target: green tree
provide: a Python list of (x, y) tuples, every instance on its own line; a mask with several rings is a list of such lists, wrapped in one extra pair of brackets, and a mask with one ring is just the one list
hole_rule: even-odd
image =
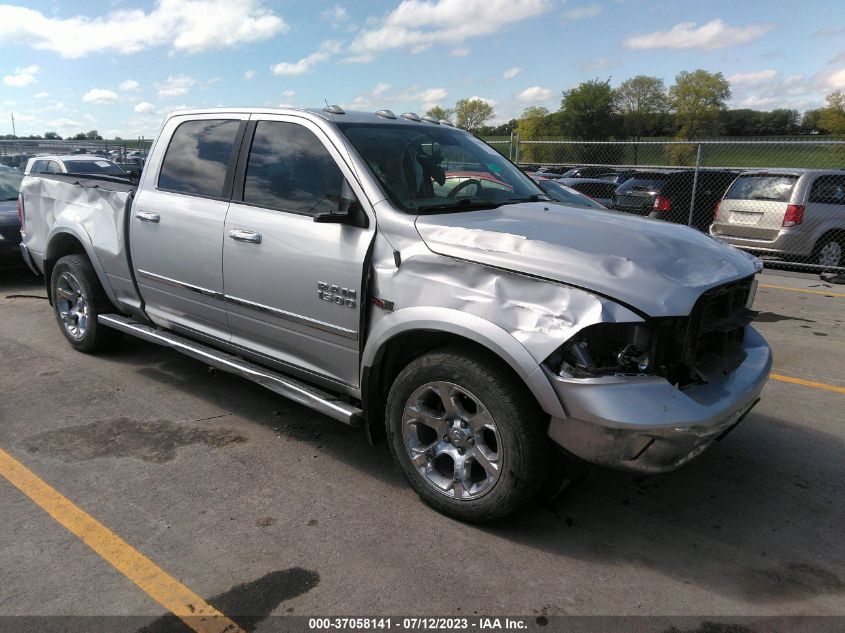
[(438, 120), (447, 120), (451, 117), (454, 112), (451, 108), (444, 108), (440, 106), (434, 106), (426, 111), (424, 115), (434, 118)]
[(841, 135), (845, 135), (845, 95), (838, 90), (826, 96), (827, 107), (822, 109), (818, 120), (819, 126), (832, 134)]
[(726, 102), (731, 96), (730, 85), (721, 72), (713, 73), (699, 69), (692, 72), (683, 71), (676, 76), (675, 84), (669, 89), (670, 104), (675, 111), (677, 123), (680, 127), (679, 136), (684, 139), (692, 139), (718, 135), (720, 128), (720, 113), (726, 109)]
[(661, 78), (642, 75), (638, 75), (623, 82), (616, 92), (616, 109), (622, 117), (623, 128), (628, 136), (637, 141), (659, 125), (661, 115), (668, 111), (668, 99), (664, 82)]
[(454, 109), (456, 117), (456, 125), (461, 128), (473, 133), (477, 132), (485, 123), (495, 117), (495, 112), (490, 104), (480, 99), (461, 99), (456, 102)]
[(90, 131), (86, 133), (85, 137), (89, 140), (102, 140), (102, 136), (100, 136), (97, 130), (90, 130)]
[(73, 140), (87, 140), (88, 138), (86, 134), (82, 132), (80, 132), (73, 137)]
[[(546, 135), (547, 121), (550, 112), (544, 107), (532, 106), (525, 109), (520, 117), (517, 121), (517, 129), (520, 140), (536, 140)], [(529, 144), (521, 147), (520, 161), (528, 163), (539, 162), (542, 160), (542, 146)]]
[(801, 120), (801, 132), (806, 134), (815, 133), (826, 133), (829, 132), (820, 125), (820, 120), (823, 108), (818, 108), (805, 111)]
[(615, 114), (616, 93), (610, 86), (610, 80), (602, 81), (595, 79), (580, 84), (575, 88), (564, 92), (561, 103), (560, 120), (563, 133), (572, 138), (583, 140), (605, 140), (615, 135), (618, 127), (618, 120)]
[(63, 138), (56, 132), (54, 131), (44, 132), (44, 139), (53, 140), (60, 140)]

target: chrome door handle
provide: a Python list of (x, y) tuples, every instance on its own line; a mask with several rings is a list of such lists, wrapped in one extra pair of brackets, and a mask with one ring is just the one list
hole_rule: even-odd
[(141, 221), (145, 222), (158, 223), (160, 222), (160, 216), (159, 214), (147, 211), (138, 211), (134, 216)]
[(228, 234), (230, 238), (237, 241), (260, 244), (262, 240), (261, 234), (252, 231), (239, 229), (232, 229)]

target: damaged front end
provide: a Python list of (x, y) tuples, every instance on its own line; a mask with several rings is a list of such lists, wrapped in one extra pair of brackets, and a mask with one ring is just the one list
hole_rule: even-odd
[(719, 375), (729, 373), (739, 367), (745, 357), (743, 346), (745, 327), (751, 323), (755, 314), (750, 308), (756, 288), (755, 279), (749, 278), (706, 291), (696, 303), (690, 316), (651, 318), (641, 323), (600, 323), (587, 327), (547, 359), (547, 365), (563, 375), (584, 378), (615, 374), (660, 376), (679, 388), (698, 382), (709, 382)]
[(548, 358), (543, 366), (567, 410), (567, 419), (553, 419), (548, 434), (565, 449), (591, 462), (616, 469), (650, 473), (669, 471), (692, 459), (738, 424), (756, 403), (771, 367), (771, 353), (767, 344), (750, 325), (754, 315), (750, 308), (756, 288), (756, 281), (751, 277), (706, 291), (700, 298), (689, 316), (647, 319), (642, 323), (597, 324), (584, 329)]

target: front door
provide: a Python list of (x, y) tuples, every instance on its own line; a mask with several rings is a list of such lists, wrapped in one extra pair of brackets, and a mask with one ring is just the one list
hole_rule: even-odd
[(314, 222), (315, 215), (337, 210), (340, 198), (351, 192), (366, 206), (362, 191), (331, 141), (317, 126), (303, 118), (279, 115), (256, 121), (240, 192), (235, 190), (225, 224), (223, 251), (225, 299), (233, 342), (300, 370), (353, 388), (358, 386), (361, 302), (365, 300), (362, 290), (365, 258), (376, 228), (371, 220), (367, 227)]
[(203, 115), (170, 119), (160, 138), (171, 138), (167, 147), (156, 147), (150, 161), (152, 170), (144, 174), (144, 180), (133, 206), (130, 221), (130, 241), (133, 264), (147, 314), (160, 325), (185, 327), (192, 331), (228, 340), (229, 332), (223, 300), (222, 258), (224, 225), (227, 210), (231, 177), (237, 157), (238, 138), (240, 134), (243, 116), (226, 114), (224, 118), (219, 115)]

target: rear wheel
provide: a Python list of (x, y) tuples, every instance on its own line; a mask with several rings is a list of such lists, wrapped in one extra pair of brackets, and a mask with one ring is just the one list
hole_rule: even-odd
[(845, 237), (839, 237), (833, 234), (829, 234), (822, 237), (817, 244), (814, 250), (814, 263), (825, 268), (835, 268), (845, 265)]
[(93, 352), (103, 349), (117, 337), (117, 332), (98, 323), (97, 315), (114, 311), (89, 260), (83, 255), (74, 254), (63, 257), (55, 264), (51, 277), (51, 293), (55, 315), (61, 331), (74, 348), (83, 352)]
[(429, 504), (443, 513), (465, 521), (485, 522), (507, 515), (531, 498), (545, 480), (548, 469), (550, 445), (541, 428), (541, 412), (522, 386), (491, 358), (467, 350), (443, 349), (426, 354), (411, 362), (397, 377), (388, 396), (386, 422), (389, 441), (396, 462), (415, 491)]

